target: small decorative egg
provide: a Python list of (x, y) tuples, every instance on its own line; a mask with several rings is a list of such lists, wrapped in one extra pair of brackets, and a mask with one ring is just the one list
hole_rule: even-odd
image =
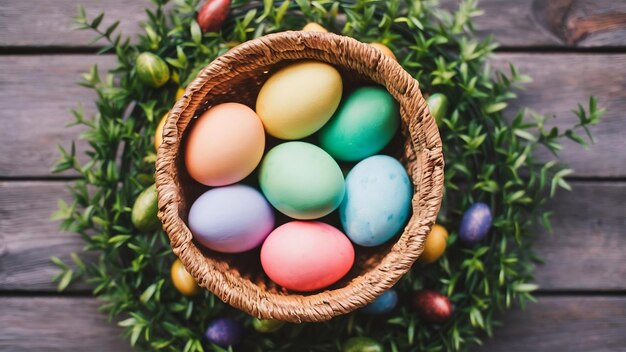
[(319, 290), (336, 282), (349, 272), (354, 262), (354, 248), (346, 236), (340, 231), (334, 227), (325, 223), (310, 221), (293, 221), (280, 226), (271, 233), (265, 241), (261, 250), (261, 263), (265, 272), (272, 281), (285, 288), (302, 292)]
[(369, 44), (370, 45), (374, 47), (380, 51), (385, 55), (397, 61), (397, 59), (393, 52), (390, 48), (385, 45), (381, 43), (374, 42)]
[(185, 166), (191, 177), (202, 184), (210, 186), (223, 186), (237, 182), (248, 176), (257, 166), (263, 155), (265, 144), (265, 136), (262, 124), (255, 112), (247, 106), (237, 103), (225, 103), (214, 106), (202, 114), (191, 128), (186, 140), (185, 159)]
[(438, 126), (440, 126), (444, 117), (446, 117), (448, 106), (448, 101), (446, 96), (440, 93), (436, 93), (431, 95), (430, 95), (426, 101), (429, 107), (429, 109)]
[(170, 274), (172, 282), (176, 289), (182, 294), (186, 296), (192, 296), (196, 295), (199, 291), (199, 287), (194, 279), (187, 271), (180, 260), (177, 258), (173, 263), (171, 267)]
[(154, 143), (155, 150), (158, 150), (159, 146), (162, 144), (163, 138), (163, 131), (165, 123), (169, 114), (169, 110), (161, 117), (160, 121), (155, 130)]
[(411, 301), (412, 308), (417, 311), (418, 315), (427, 322), (439, 324), (445, 322), (451, 318), (453, 311), (452, 305), (448, 297), (436, 291), (424, 289), (426, 290), (419, 290), (414, 292)]
[(211, 321), (205, 333), (206, 338), (210, 342), (223, 347), (234, 346), (240, 342), (243, 336), (244, 332), (243, 326), (236, 320), (229, 318), (219, 318)]
[(274, 73), (263, 85), (258, 95), (256, 103), (256, 111), (262, 121), (267, 133), (275, 137), (288, 140), (300, 139), (312, 134), (321, 128), (331, 117), (337, 108), (341, 99), (343, 86), (342, 79), (338, 71), (330, 64), (308, 60), (290, 64)]
[(272, 333), (277, 331), (286, 323), (283, 321), (271, 319), (267, 320), (262, 320), (254, 317), (252, 324), (255, 330), (261, 333)]
[(354, 337), (347, 340), (343, 347), (342, 352), (384, 352), (385, 350), (383, 346), (377, 341), (371, 338), (365, 337)]
[(176, 101), (180, 100), (183, 96), (185, 92), (185, 88), (179, 86), (176, 92), (175, 99)]
[(198, 13), (197, 22), (203, 32), (215, 32), (219, 31), (229, 14), (231, 6), (231, 0), (207, 0)]
[(233, 253), (243, 252), (258, 247), (274, 228), (274, 215), (271, 207), (259, 191), (247, 185), (238, 184), (229, 186), (211, 189), (200, 196), (191, 206), (188, 217), (188, 225), (194, 237), (200, 244), (218, 252)]
[(462, 218), (459, 230), (459, 239), (466, 244), (474, 244), (485, 238), (491, 227), (493, 219), (490, 208), (487, 204), (480, 202), (475, 203), (467, 209)]
[(339, 205), (344, 197), (345, 189), (344, 177), (340, 168), (331, 156), (315, 145), (303, 142), (287, 142), (272, 148), (265, 156), (260, 166), (259, 177), (260, 186), (265, 196), (274, 207), (286, 215), (296, 219), (314, 219), (322, 217), (334, 211)]
[(422, 253), (418, 259), (418, 261), (429, 264), (434, 262), (438, 260), (444, 252), (446, 248), (446, 242), (448, 237), (448, 233), (446, 229), (442, 226), (438, 224), (434, 224), (431, 229), (428, 235), (424, 244), (424, 248)]
[(332, 118), (322, 129), (319, 134), (320, 146), (332, 156), (337, 159), (344, 161), (357, 161), (377, 153), (383, 149), (392, 139), (398, 129), (400, 121), (398, 104), (387, 90), (380, 86), (367, 86), (356, 89), (343, 101)]
[(161, 57), (149, 52), (144, 52), (137, 56), (135, 65), (137, 76), (144, 84), (156, 88), (163, 86), (170, 78), (170, 71), (168, 65)]
[(328, 32), (328, 30), (322, 26), (316, 23), (312, 22), (310, 22), (303, 27), (302, 31), (315, 32)]
[(341, 222), (346, 235), (356, 244), (363, 246), (376, 246), (386, 242), (402, 230), (411, 212), (411, 199), (413, 195), (413, 189), (412, 184), (402, 164), (391, 156), (377, 155), (367, 158), (360, 162), (351, 170), (346, 178), (346, 194), (340, 207), (339, 212)]
[(155, 184), (152, 184), (140, 193), (133, 205), (131, 213), (131, 221), (135, 227), (137, 229), (141, 231), (153, 231), (159, 229), (161, 225), (161, 223), (157, 216), (158, 210), (158, 197)]
[(389, 289), (383, 293), (371, 303), (366, 306), (360, 310), (363, 313), (373, 315), (379, 315), (388, 313), (392, 311), (395, 307), (398, 301), (398, 297), (397, 292), (393, 289)]

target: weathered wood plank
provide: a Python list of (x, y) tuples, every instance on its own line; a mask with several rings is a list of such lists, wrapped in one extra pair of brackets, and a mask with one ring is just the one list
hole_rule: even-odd
[(122, 330), (112, 323), (107, 322), (107, 315), (98, 312), (97, 307), (102, 303), (92, 298), (66, 297), (0, 297), (0, 350), (5, 351), (120, 351), (130, 351), (131, 349), (121, 335)]
[(94, 19), (100, 12), (105, 11), (105, 17), (101, 24), (104, 28), (117, 20), (121, 20), (118, 30), (126, 36), (135, 36), (143, 31), (139, 23), (147, 20), (147, 16), (143, 9), (152, 7), (151, 2), (147, 0), (132, 1), (118, 0), (99, 1), (95, 0), (59, 0), (55, 1), (35, 0), (28, 1), (14, 0), (0, 1), (0, 46), (9, 47), (94, 47), (103, 46), (105, 42), (89, 43), (97, 36), (96, 32), (75, 30), (76, 26), (72, 18), (79, 14), (79, 6), (84, 6), (89, 19)]
[[(0, 138), (3, 142), (0, 148), (0, 176), (9, 177), (39, 177), (49, 175), (49, 170), (59, 156), (56, 145), (61, 145), (68, 149), (71, 145), (71, 140), (76, 138), (82, 129), (77, 127), (69, 129), (64, 127), (73, 120), (69, 109), (77, 108), (79, 101), (83, 105), (86, 116), (91, 116), (95, 109), (94, 101), (97, 97), (94, 92), (78, 85), (82, 73), (87, 72), (93, 64), (98, 64), (102, 72), (113, 67), (116, 59), (112, 56), (78, 55), (48, 55), (44, 56), (0, 56), (0, 104), (3, 108), (0, 114), (0, 121), (4, 127), (0, 129)], [(78, 149), (84, 149), (85, 144), (79, 144)]]
[[(626, 197), (626, 183), (573, 182), (574, 192), (560, 192), (550, 206), (555, 213), (553, 223), (554, 235), (541, 234), (535, 246), (541, 258), (545, 260), (545, 264), (536, 266), (537, 283), (545, 290), (626, 290), (626, 268), (623, 264), (626, 260), (626, 221), (623, 202)], [(59, 270), (48, 260), (53, 255), (68, 259), (70, 252), (81, 250), (83, 243), (77, 235), (59, 233), (56, 224), (48, 220), (49, 216), (55, 209), (57, 199), (66, 195), (64, 182), (0, 182), (0, 235), (2, 239), (0, 257), (0, 290), (50, 291), (55, 289), (49, 278)], [(70, 288), (85, 290), (87, 286), (79, 285)]]
[[(626, 3), (612, 0), (520, 0), (514, 1), (492, 0), (481, 0), (480, 6), (486, 14), (475, 19), (479, 36), (494, 35), (496, 40), (506, 47), (563, 46), (596, 47), (607, 46), (626, 46)], [(77, 14), (78, 4), (83, 4), (91, 19), (101, 11), (105, 11), (107, 15), (102, 25), (106, 25), (117, 19), (121, 20), (120, 28), (124, 34), (134, 36), (142, 31), (138, 22), (147, 19), (143, 9), (151, 6), (148, 0), (135, 1), (113, 0), (104, 2), (95, 0), (58, 0), (53, 2), (42, 0), (32, 0), (27, 2), (19, 0), (5, 0), (0, 5), (0, 46), (9, 47), (87, 47), (94, 35), (88, 32), (71, 30), (73, 26), (72, 17)], [(444, 5), (448, 8), (455, 8), (459, 2), (455, 0), (445, 0)], [(97, 43), (91, 46), (103, 45)]]
[[(626, 297), (580, 297), (564, 296), (562, 297), (540, 297), (537, 303), (529, 305), (525, 311), (513, 310), (503, 314), (504, 326), (495, 330), (495, 338), (486, 341), (485, 347), (477, 350), (484, 351), (553, 351), (565, 348), (571, 352), (612, 352), (623, 351), (623, 347), (626, 343), (626, 336), (623, 332), (626, 325)], [(98, 300), (90, 298), (62, 297), (0, 297), (0, 349), (10, 351), (16, 350), (77, 351), (126, 351), (130, 350), (120, 336), (121, 330), (112, 324), (106, 322), (105, 316), (97, 311)]]
[(626, 297), (597, 297), (591, 296), (583, 297), (554, 296), (556, 297), (540, 297), (536, 304), (530, 304), (526, 310), (514, 310), (501, 315), (504, 326), (495, 330), (493, 339), (486, 341), (485, 346), (478, 351), (506, 351), (511, 352), (542, 351), (555, 351), (564, 350), (570, 352), (612, 352), (623, 351), (626, 344), (626, 335), (623, 331), (626, 327)]
[[(51, 221), (50, 216), (56, 209), (57, 201), (63, 198), (69, 202), (69, 194), (66, 189), (67, 183), (63, 182), (0, 182), (0, 289), (11, 290), (29, 290), (52, 291), (56, 290), (56, 284), (52, 283), (50, 278), (60, 270), (50, 260), (50, 256), (57, 256), (67, 263), (71, 263), (70, 256), (72, 252), (80, 253), (85, 245), (76, 234), (62, 233), (58, 230), (58, 224)], [(74, 284), (73, 290), (88, 290), (89, 286), (83, 283)]]
[[(69, 146), (71, 140), (76, 138), (80, 130), (76, 128), (66, 129), (65, 125), (72, 120), (69, 110), (76, 106), (77, 101), (83, 102), (87, 114), (93, 113), (94, 93), (75, 84), (80, 78), (79, 73), (88, 70), (93, 63), (98, 63), (103, 71), (114, 65), (114, 58), (110, 56), (78, 55), (47, 55), (43, 56), (0, 56), (0, 104), (3, 108), (0, 112), (0, 122), (8, 128), (0, 129), (0, 140), (11, 142), (0, 145), (0, 177), (22, 177), (26, 176), (45, 177), (57, 157), (56, 144)], [(600, 124), (592, 128), (597, 142), (587, 151), (569, 142), (562, 157), (574, 168), (577, 176), (626, 177), (626, 140), (621, 136), (626, 124), (626, 90), (626, 55), (544, 54), (501, 54), (494, 57), (493, 62), (497, 68), (508, 68), (508, 61), (518, 65), (521, 71), (534, 77), (534, 81), (520, 95), (518, 106), (527, 105), (540, 112), (556, 115), (555, 123), (561, 125), (571, 125), (577, 120), (570, 110), (579, 102), (585, 102), (589, 95), (594, 95), (598, 98), (600, 105), (609, 109)], [(552, 157), (547, 153), (543, 153), (544, 160)]]
[[(623, 112), (626, 108), (626, 55), (596, 55), (588, 54), (580, 55), (558, 54), (502, 54), (495, 57), (493, 61), (494, 66), (508, 73), (508, 62), (514, 63), (521, 72), (528, 74), (533, 78), (524, 91), (519, 92), (519, 99), (512, 108), (526, 106), (540, 113), (554, 116), (553, 121), (547, 123), (546, 127), (553, 125), (564, 127), (572, 126), (579, 121), (572, 111), (579, 102), (586, 108), (589, 96), (596, 96), (599, 106), (608, 109), (599, 124), (590, 128), (596, 141), (587, 151), (571, 141), (563, 142), (564, 148), (560, 158), (572, 167), (578, 176), (622, 177), (626, 175), (626, 140), (622, 137), (626, 126), (626, 116)], [(544, 160), (551, 160), (554, 158), (546, 149), (538, 154)]]

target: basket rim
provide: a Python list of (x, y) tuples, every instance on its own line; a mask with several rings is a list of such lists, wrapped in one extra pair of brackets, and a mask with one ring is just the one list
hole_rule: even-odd
[[(157, 152), (156, 183), (159, 210), (158, 215), (169, 238), (174, 252), (199, 285), (208, 289), (223, 301), (253, 316), (264, 319), (275, 319), (292, 322), (324, 321), (366, 305), (395, 284), (411, 267), (422, 251), (425, 238), (435, 220), (440, 207), (443, 193), (443, 165), (442, 144), (436, 124), (419, 89), (419, 83), (395, 61), (381, 53), (378, 49), (352, 38), (331, 33), (291, 31), (266, 35), (243, 43), (208, 64), (187, 87), (183, 97), (178, 100), (168, 116), (163, 130), (163, 141)], [(378, 264), (350, 281), (342, 287), (311, 294), (292, 292), (286, 295), (265, 290), (251, 281), (219, 268), (215, 262), (206, 258), (193, 242), (191, 232), (179, 214), (181, 202), (181, 191), (177, 179), (176, 158), (185, 128), (212, 88), (245, 71), (242, 67), (262, 67), (293, 59), (312, 59), (346, 67), (364, 74), (387, 89), (400, 104), (406, 161), (402, 162), (413, 181), (412, 214), (401, 235)], [(186, 125), (179, 129), (179, 123)]]

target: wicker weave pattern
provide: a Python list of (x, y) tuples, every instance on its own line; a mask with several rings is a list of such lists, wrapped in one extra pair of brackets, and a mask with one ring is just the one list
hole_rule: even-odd
[[(170, 239), (173, 250), (200, 286), (207, 288), (225, 302), (254, 316), (265, 319), (276, 319), (293, 322), (312, 321), (324, 321), (366, 305), (399, 280), (410, 268), (422, 251), (424, 240), (438, 213), (443, 191), (443, 165), (442, 147), (438, 130), (419, 89), (419, 84), (397, 63), (370, 46), (350, 38), (328, 33), (304, 32), (283, 32), (259, 38), (242, 44), (209, 64), (187, 88), (185, 93), (172, 110), (165, 125), (163, 142), (159, 150), (156, 165), (156, 183), (158, 192), (159, 216)], [(385, 86), (400, 104), (404, 141), (399, 141), (398, 156), (406, 167), (415, 189), (412, 200), (413, 214), (400, 237), (393, 243), (370, 249), (358, 249), (354, 268), (345, 279), (324, 291), (307, 294), (288, 292), (272, 283), (263, 273), (258, 261), (215, 253), (197, 247), (185, 222), (193, 196), (200, 191), (187, 175), (181, 160), (181, 142), (185, 130), (195, 116), (208, 106), (227, 101), (238, 101), (253, 107), (256, 95), (269, 70), (296, 59), (314, 59), (335, 65), (342, 73), (345, 82), (347, 72), (353, 76), (361, 76)]]

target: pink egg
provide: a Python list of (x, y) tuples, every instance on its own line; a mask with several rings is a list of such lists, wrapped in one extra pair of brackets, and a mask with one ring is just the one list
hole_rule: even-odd
[(333, 226), (321, 222), (309, 221), (293, 221), (276, 228), (266, 239), (261, 250), (261, 263), (264, 270), (271, 280), (285, 288), (296, 291), (312, 291), (321, 289), (336, 282), (349, 272), (354, 262), (355, 253), (352, 244), (344, 234)]
[(222, 186), (238, 182), (250, 174), (258, 165), (263, 155), (265, 143), (265, 135), (261, 121), (253, 110), (243, 104), (235, 103), (223, 103), (209, 109), (200, 116), (192, 127), (187, 138), (185, 153), (185, 166), (191, 177), (202, 184), (210, 186)]

